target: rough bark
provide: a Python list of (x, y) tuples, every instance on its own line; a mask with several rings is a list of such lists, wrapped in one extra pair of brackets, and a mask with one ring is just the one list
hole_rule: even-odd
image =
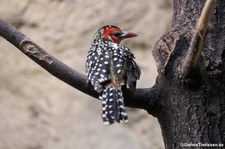
[[(225, 48), (224, 42), (225, 42), (225, 0), (218, 0), (211, 19), (211, 23), (205, 41), (203, 48), (201, 48), (201, 57), (197, 56), (197, 60), (194, 65), (195, 69), (185, 69), (187, 63), (191, 63), (186, 61), (188, 50), (198, 44), (194, 42), (191, 45), (191, 41), (195, 39), (195, 26), (206, 1), (204, 0), (174, 0), (174, 15), (173, 19), (172, 30), (164, 35), (155, 43), (153, 53), (158, 69), (158, 75), (156, 83), (153, 88), (141, 89), (137, 89), (133, 95), (125, 90), (125, 102), (126, 106), (145, 109), (150, 114), (158, 118), (161, 127), (166, 149), (186, 147), (184, 145), (198, 145), (194, 148), (198, 148), (205, 143), (213, 145), (225, 144), (225, 64), (225, 56), (224, 52)], [(91, 86), (86, 83), (86, 76), (78, 72), (67, 66), (49, 54), (27, 37), (12, 26), (4, 21), (0, 19), (0, 35), (16, 46), (19, 49), (51, 74), (79, 90), (94, 97), (98, 96)], [(184, 66), (185, 74), (181, 71)], [(199, 35), (199, 38), (204, 38)]]
[[(180, 68), (184, 61), (190, 45), (191, 39), (194, 34), (195, 25), (196, 25), (202, 9), (206, 1), (202, 0), (197, 1), (193, 0), (174, 0), (174, 13), (172, 29), (170, 32), (162, 36), (160, 40), (155, 44), (153, 54), (158, 66), (158, 70), (159, 74), (158, 79), (158, 85), (162, 94), (160, 98), (160, 105), (161, 107), (156, 115), (161, 126), (165, 145), (166, 148), (180, 148), (184, 145), (190, 145), (195, 148), (203, 148), (204, 143), (210, 143), (214, 145), (225, 144), (225, 80), (224, 53), (225, 47), (224, 43), (225, 39), (225, 1), (221, 0), (217, 1), (215, 9), (212, 16), (210, 26), (206, 40), (202, 50), (200, 59), (197, 66), (196, 70), (189, 75), (181, 78)], [(212, 146), (208, 148), (216, 148)]]

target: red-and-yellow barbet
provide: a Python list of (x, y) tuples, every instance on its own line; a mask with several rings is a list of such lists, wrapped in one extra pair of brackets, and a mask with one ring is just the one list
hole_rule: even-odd
[(139, 79), (141, 73), (140, 69), (134, 60), (134, 56), (130, 49), (120, 44), (123, 39), (138, 36), (131, 32), (123, 31), (119, 28), (115, 26), (111, 25), (106, 25), (97, 30), (94, 36), (94, 39), (91, 47), (87, 54), (86, 65), (86, 69), (88, 81), (92, 84), (94, 88), (99, 94), (99, 98), (102, 102), (102, 119), (105, 125), (113, 124), (115, 121), (120, 123), (124, 123), (128, 121), (128, 117), (125, 111), (124, 100), (122, 88), (135, 89), (136, 85), (136, 80)]

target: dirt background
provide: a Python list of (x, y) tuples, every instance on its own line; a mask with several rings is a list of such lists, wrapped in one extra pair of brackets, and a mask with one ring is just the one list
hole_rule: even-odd
[[(52, 76), (33, 62), (14, 47), (2, 38), (0, 38), (0, 149), (163, 149), (163, 143), (159, 125), (157, 119), (149, 115), (144, 110), (128, 109), (129, 123), (125, 124), (116, 124), (109, 127), (103, 125), (100, 116), (100, 109), (101, 105), (99, 101), (76, 90)], [(136, 61), (140, 65), (142, 72), (141, 80), (138, 83), (138, 87), (149, 87), (153, 85), (157, 74), (155, 63), (152, 57), (151, 50), (152, 44), (164, 33), (169, 30), (171, 22), (172, 12), (172, 4), (170, 0), (98, 0), (20, 0), (0, 0), (0, 17), (10, 22), (50, 53), (73, 68), (81, 72), (85, 73), (85, 62), (86, 54), (91, 44), (93, 35), (98, 28), (104, 25), (109, 24), (117, 25), (123, 29), (137, 33), (139, 36), (135, 38), (127, 40), (122, 43), (132, 49), (136, 57)]]

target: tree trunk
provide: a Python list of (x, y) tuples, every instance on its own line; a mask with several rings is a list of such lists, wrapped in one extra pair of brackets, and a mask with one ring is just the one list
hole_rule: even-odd
[(158, 73), (159, 73), (155, 87), (159, 89), (160, 95), (158, 104), (154, 106), (154, 112), (152, 112), (151, 106), (147, 111), (157, 117), (160, 124), (166, 149), (187, 147), (202, 148), (206, 147), (211, 148), (220, 148), (223, 144), (225, 147), (225, 64), (225, 0), (218, 0), (212, 15), (208, 31), (197, 68), (192, 74), (185, 78), (181, 77), (179, 71), (187, 53), (196, 24), (206, 1), (204, 0), (174, 0), (174, 12), (172, 30), (161, 37), (159, 41), (155, 43), (153, 53), (155, 59), (158, 67)]

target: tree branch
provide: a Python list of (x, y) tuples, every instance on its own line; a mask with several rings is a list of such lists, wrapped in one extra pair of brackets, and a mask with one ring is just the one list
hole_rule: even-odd
[(191, 41), (190, 46), (188, 50), (185, 58), (180, 70), (182, 76), (185, 77), (189, 75), (190, 73), (195, 71), (199, 62), (199, 61), (204, 43), (207, 32), (209, 22), (216, 3), (216, 0), (207, 0), (203, 9), (200, 17), (197, 24)]
[[(27, 56), (30, 58), (54, 76), (75, 88), (82, 92), (91, 96), (95, 98), (98, 98), (98, 94), (88, 82), (87, 84), (87, 80), (86, 76), (74, 70), (70, 67), (66, 65), (48, 53), (26, 36), (19, 31), (14, 27), (8, 23), (0, 19), (0, 35), (11, 43)], [(133, 95), (129, 94), (130, 93), (125, 93), (125, 102), (126, 106), (143, 109), (146, 109), (157, 100), (158, 91), (154, 88), (147, 88), (145, 89), (137, 89)]]

